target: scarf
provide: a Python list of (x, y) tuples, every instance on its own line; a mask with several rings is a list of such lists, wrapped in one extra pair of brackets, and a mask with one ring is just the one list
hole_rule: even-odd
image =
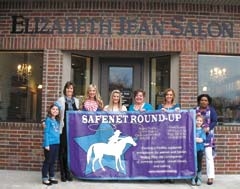
[(207, 108), (203, 111), (201, 111), (199, 105), (196, 109), (196, 114), (200, 114), (200, 115), (204, 116), (205, 120), (205, 124), (206, 122), (209, 126), (211, 122), (210, 115), (210, 111), (211, 113), (210, 108), (208, 105)]
[(73, 104), (75, 103), (74, 98), (71, 98), (65, 97), (65, 102), (67, 103), (68, 109), (69, 110), (73, 110)]

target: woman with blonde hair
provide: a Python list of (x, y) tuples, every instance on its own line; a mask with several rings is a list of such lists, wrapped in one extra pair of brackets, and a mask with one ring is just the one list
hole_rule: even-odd
[(82, 104), (81, 109), (81, 110), (86, 111), (99, 111), (103, 110), (104, 105), (100, 95), (98, 91), (97, 86), (93, 84), (90, 84), (87, 89), (87, 91)]
[(109, 104), (104, 107), (104, 111), (127, 111), (127, 108), (123, 105), (122, 104), (122, 99), (121, 92), (118, 90), (113, 90), (111, 93), (110, 97)]
[(164, 95), (164, 99), (163, 104), (159, 104), (157, 109), (160, 110), (165, 111), (172, 110), (179, 111), (180, 109), (180, 104), (176, 103), (174, 103), (175, 99), (175, 93), (173, 89), (171, 88), (167, 88), (164, 92), (163, 97)]

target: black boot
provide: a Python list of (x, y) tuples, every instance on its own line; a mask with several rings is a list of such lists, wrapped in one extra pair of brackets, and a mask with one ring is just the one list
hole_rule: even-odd
[(65, 175), (62, 174), (61, 176), (61, 180), (62, 182), (66, 182), (67, 180), (65, 176)]
[(67, 177), (66, 177), (68, 181), (73, 181), (73, 177), (70, 171), (67, 171)]

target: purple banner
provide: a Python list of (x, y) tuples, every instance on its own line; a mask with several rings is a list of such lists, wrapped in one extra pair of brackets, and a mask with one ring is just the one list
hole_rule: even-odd
[(196, 168), (195, 145), (194, 139), (195, 133), (195, 110), (175, 112), (163, 112), (157, 111), (138, 113), (140, 112), (95, 112), (71, 111), (67, 113), (68, 153), (69, 166), (72, 172), (77, 178), (84, 179), (157, 179), (174, 178), (178, 179), (187, 178), (191, 178), (195, 173)]

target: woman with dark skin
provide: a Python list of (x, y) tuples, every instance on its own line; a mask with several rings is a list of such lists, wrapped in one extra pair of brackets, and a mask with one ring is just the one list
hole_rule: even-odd
[(207, 127), (204, 129), (206, 133), (206, 137), (209, 138), (210, 135), (212, 139), (210, 143), (205, 143), (205, 155), (206, 159), (207, 177), (208, 177), (207, 184), (209, 185), (213, 184), (213, 180), (215, 176), (214, 159), (213, 155), (214, 145), (213, 141), (214, 133), (214, 128), (217, 124), (217, 114), (215, 110), (212, 106), (212, 98), (207, 94), (202, 94), (197, 97), (198, 106), (196, 108), (196, 114), (199, 115), (197, 114), (204, 116), (205, 120), (205, 123), (209, 125), (209, 127)]
[(202, 94), (197, 97), (197, 99), (198, 105), (196, 109), (196, 113), (199, 113), (205, 117), (205, 122), (206, 120), (209, 125), (209, 131), (212, 130), (213, 130), (217, 123), (217, 114), (215, 110), (212, 106), (212, 98), (207, 94)]

